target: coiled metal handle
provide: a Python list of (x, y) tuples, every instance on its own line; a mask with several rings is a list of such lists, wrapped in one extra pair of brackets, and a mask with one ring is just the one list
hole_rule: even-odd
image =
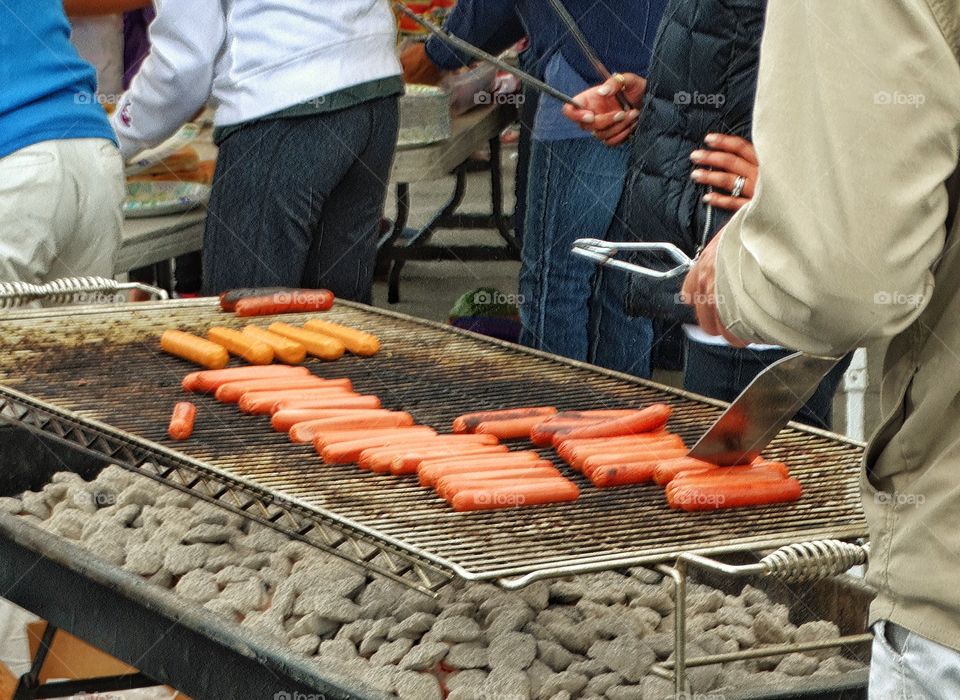
[(840, 574), (857, 565), (864, 564), (869, 556), (866, 546), (835, 540), (821, 540), (809, 542), (787, 545), (762, 558), (759, 563), (765, 574), (793, 583), (812, 581)]
[(40, 301), (55, 305), (78, 304), (117, 303), (126, 300), (119, 297), (120, 292), (136, 289), (146, 292), (161, 300), (169, 298), (166, 291), (156, 287), (139, 283), (122, 283), (106, 278), (89, 276), (81, 277), (62, 278), (40, 285), (22, 282), (0, 283), (0, 308), (13, 308)]

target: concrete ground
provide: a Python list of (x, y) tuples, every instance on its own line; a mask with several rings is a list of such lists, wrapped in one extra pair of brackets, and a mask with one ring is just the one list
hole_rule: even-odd
[[(436, 321), (447, 321), (450, 308), (461, 295), (481, 286), (492, 286), (507, 294), (516, 294), (520, 264), (516, 261), (488, 262), (465, 262), (453, 261), (431, 262), (409, 261), (402, 271), (399, 304), (387, 303), (387, 285), (385, 280), (377, 280), (374, 291), (374, 304), (387, 309)], [(454, 188), (453, 176), (442, 180), (412, 184), (410, 189), (411, 209), (408, 226), (421, 229), (446, 202)], [(490, 172), (468, 173), (468, 182), (461, 212), (490, 214)], [(435, 244), (482, 245), (498, 245), (503, 241), (495, 230), (475, 230), (437, 231), (432, 240)], [(503, 150), (504, 210), (509, 213), (514, 211), (514, 179), (516, 168), (516, 147), (505, 146)], [(386, 208), (386, 215), (392, 218), (396, 214), (395, 188), (392, 182)]]

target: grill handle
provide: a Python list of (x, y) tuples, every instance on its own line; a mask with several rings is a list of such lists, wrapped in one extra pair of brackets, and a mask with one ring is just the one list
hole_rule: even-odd
[(135, 289), (143, 291), (160, 300), (165, 300), (169, 297), (166, 291), (157, 287), (138, 283), (121, 283), (108, 278), (89, 276), (81, 277), (62, 278), (40, 285), (23, 282), (0, 283), (0, 308), (15, 308), (35, 302), (43, 302), (55, 305), (101, 303), (105, 301), (112, 303), (120, 302), (118, 298), (104, 299), (106, 295), (116, 295), (122, 292)]
[[(686, 274), (696, 261), (688, 256), (679, 248), (673, 244), (662, 242), (610, 242), (598, 239), (583, 238), (573, 242), (572, 253), (609, 267), (615, 268), (654, 279), (671, 279)], [(668, 270), (656, 270), (645, 266), (627, 262), (616, 257), (622, 251), (659, 253), (672, 260), (675, 266)]]
[[(753, 565), (731, 565), (706, 557), (690, 553), (680, 554), (674, 566), (659, 565), (658, 569), (673, 579), (675, 588), (674, 659), (671, 663), (656, 663), (651, 671), (673, 682), (677, 697), (686, 697), (689, 690), (687, 683), (686, 632), (687, 604), (686, 595), (689, 567), (694, 566), (722, 573), (734, 577), (757, 575), (770, 576), (793, 583), (814, 581), (843, 573), (854, 566), (866, 563), (869, 553), (869, 543), (863, 545), (830, 539), (786, 545), (765, 556)], [(835, 645), (859, 643), (869, 639), (870, 635), (854, 635), (833, 640)], [(738, 653), (730, 658), (757, 658), (757, 654)], [(705, 659), (691, 660), (690, 667), (705, 665)], [(793, 643), (787, 651), (799, 651), (801, 647)], [(767, 650), (771, 656), (782, 649)]]

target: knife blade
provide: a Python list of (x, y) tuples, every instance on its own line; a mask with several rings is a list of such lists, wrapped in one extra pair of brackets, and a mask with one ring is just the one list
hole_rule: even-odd
[(797, 352), (772, 364), (754, 378), (689, 452), (689, 456), (723, 466), (749, 463), (759, 455), (815, 392), (821, 381), (839, 362), (838, 358), (819, 357)]

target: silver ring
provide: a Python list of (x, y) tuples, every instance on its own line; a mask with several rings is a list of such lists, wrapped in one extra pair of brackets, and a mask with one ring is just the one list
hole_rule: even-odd
[(738, 176), (735, 181), (734, 187), (731, 192), (732, 197), (738, 198), (742, 195), (747, 179), (743, 176)]

